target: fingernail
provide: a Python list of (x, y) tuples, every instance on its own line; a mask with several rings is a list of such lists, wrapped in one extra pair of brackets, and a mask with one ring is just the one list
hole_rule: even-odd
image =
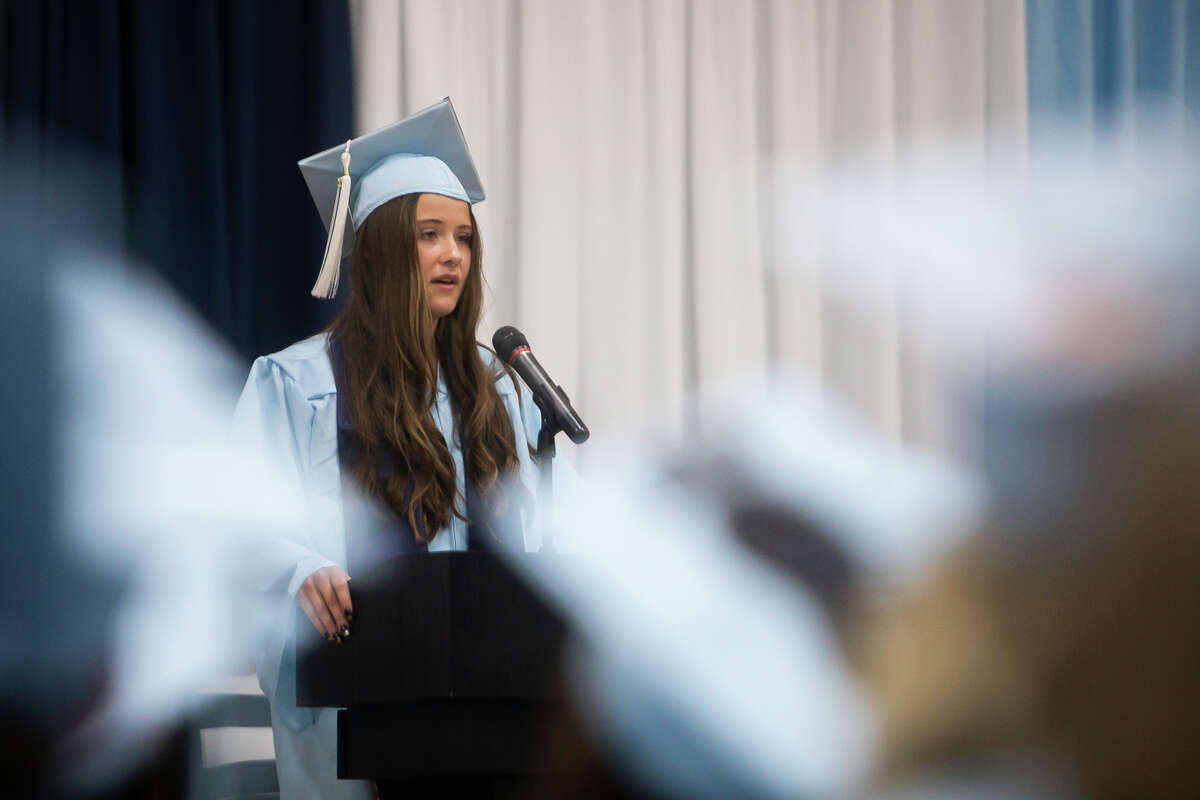
[(342, 642), (342, 638), (339, 634), (334, 634), (333, 638), (335, 643), (339, 644)]
[(353, 621), (353, 612), (350, 610), (344, 610), (344, 616), (347, 621)]
[(343, 638), (348, 638), (350, 634), (350, 630), (348, 625), (343, 625), (340, 632)]

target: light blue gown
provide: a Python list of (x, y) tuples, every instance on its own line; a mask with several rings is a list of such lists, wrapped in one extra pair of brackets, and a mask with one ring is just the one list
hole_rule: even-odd
[[(303, 530), (284, 530), (262, 547), (253, 571), (261, 589), (276, 594), (275, 617), (257, 658), (258, 681), (271, 703), (277, 766), (283, 800), (372, 798), (368, 782), (336, 780), (336, 713), (295, 707), (294, 663), (285, 660), (285, 645), (295, 618), (308, 625), (306, 616), (296, 613), (295, 594), (308, 576), (321, 567), (347, 564), (336, 425), (337, 393), (327, 348), (328, 335), (321, 333), (254, 362), (234, 415), (238, 433), (256, 442), (265, 457), (298, 482), (305, 498), (307, 523)], [(519, 464), (519, 479), (532, 497), (537, 497), (538, 471), (526, 445), (535, 445), (541, 425), (540, 412), (526, 389), (504, 374), (495, 385), (512, 421)], [(460, 510), (465, 493), (462, 451), (452, 435), (454, 417), (444, 382), (440, 376), (433, 416), (451, 451), (456, 470)], [(450, 524), (433, 536), (429, 551), (466, 550), (467, 524), (453, 515)], [(534, 551), (541, 547), (541, 529), (535, 505), (523, 524), (525, 550)], [(555, 459), (554, 486), (566, 489), (578, 483), (578, 477), (562, 456)], [(495, 357), (481, 348), (486, 364)]]

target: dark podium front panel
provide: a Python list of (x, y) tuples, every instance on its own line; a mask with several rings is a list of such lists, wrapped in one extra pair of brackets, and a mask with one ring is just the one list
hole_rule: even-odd
[[(544, 721), (560, 707), (557, 673), (565, 630), (563, 623), (497, 556), (488, 553), (453, 552), (404, 556), (384, 562), (370, 572), (354, 576), (350, 586), (354, 607), (351, 636), (341, 644), (328, 643), (310, 625), (298, 624), (297, 703), (303, 706), (339, 707), (339, 778), (401, 778), (451, 776), (530, 776)], [(550, 554), (521, 554), (522, 559), (557, 558)]]

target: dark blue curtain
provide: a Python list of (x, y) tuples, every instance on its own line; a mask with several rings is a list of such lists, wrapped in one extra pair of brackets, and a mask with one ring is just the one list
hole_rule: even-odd
[(352, 85), (348, 3), (314, 0), (276, 3), (216, 0), (197, 2), (62, 0), (0, 0), (0, 160), (28, 175), (56, 175), (56, 181), (34, 181), (36, 194), (71, 193), (71, 208), (86, 206), (86, 219), (61, 219), (62, 233), (74, 235), (83, 224), (161, 273), (246, 357), (274, 350), (327, 324), (332, 309), (307, 295), (323, 252), (324, 230), (294, 162), (351, 134)]
[(1032, 138), (1038, 139), (1040, 115), (1044, 113), (1102, 126), (1138, 103), (1165, 101), (1187, 109), (1193, 116), (1200, 114), (1200, 3), (1195, 0), (1026, 0), (1027, 57)]

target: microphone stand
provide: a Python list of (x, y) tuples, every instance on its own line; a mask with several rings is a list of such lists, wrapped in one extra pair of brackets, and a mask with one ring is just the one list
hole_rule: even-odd
[(550, 553), (553, 537), (552, 527), (553, 493), (553, 460), (556, 455), (555, 436), (562, 431), (552, 414), (552, 409), (548, 408), (539, 395), (534, 395), (534, 400), (541, 412), (542, 422), (538, 437), (536, 459), (539, 471), (539, 498), (542, 509), (542, 531), (543, 539), (541, 550)]

